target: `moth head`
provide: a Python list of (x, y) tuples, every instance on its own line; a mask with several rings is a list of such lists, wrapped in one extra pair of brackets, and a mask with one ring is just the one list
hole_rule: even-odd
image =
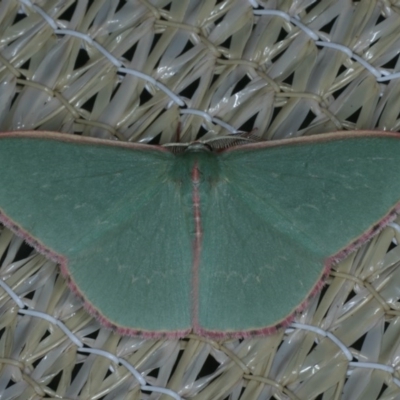
[(241, 133), (239, 134), (235, 134), (224, 136), (217, 137), (206, 140), (197, 140), (190, 143), (176, 143), (166, 144), (162, 146), (165, 147), (170, 151), (175, 154), (180, 154), (186, 152), (219, 152), (230, 147), (253, 143), (258, 141), (256, 137), (247, 133)]

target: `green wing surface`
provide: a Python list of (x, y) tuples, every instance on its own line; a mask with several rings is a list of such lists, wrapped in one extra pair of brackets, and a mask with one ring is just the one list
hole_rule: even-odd
[(400, 162), (400, 136), (379, 134), (372, 135), (331, 135), (308, 139), (282, 142), (278, 145), (266, 143), (229, 149), (219, 155), (220, 173), (219, 183), (208, 193), (203, 193), (204, 202), (201, 209), (203, 234), (201, 262), (199, 268), (199, 330), (206, 334), (213, 335), (233, 333), (237, 336), (255, 333), (272, 333), (278, 326), (287, 325), (296, 310), (300, 310), (306, 303), (308, 298), (320, 289), (324, 276), (334, 260), (340, 259), (360, 245), (396, 216), (396, 205), (400, 198), (400, 180), (398, 173)]
[(191, 331), (213, 337), (269, 334), (290, 322), (293, 317), (322, 286), (332, 264), (357, 248), (396, 216), (399, 210), (400, 182), (397, 173), (400, 163), (400, 140), (398, 135), (381, 133), (322, 135), (318, 137), (234, 147), (219, 153), (209, 151), (207, 145), (193, 144), (185, 152), (175, 155), (160, 147), (78, 138), (67, 135), (32, 132), (0, 135), (0, 220), (41, 251), (59, 262), (73, 289), (84, 298), (86, 306), (105, 325), (125, 334), (140, 334), (147, 337), (179, 337)]
[(59, 134), (35, 134), (0, 135), (0, 209), (5, 223), (24, 236), (42, 252), (49, 250), (56, 260), (58, 254), (66, 258), (64, 268), (72, 280), (72, 287), (90, 303), (89, 310), (96, 314), (108, 326), (116, 325), (123, 333), (158, 334), (171, 331), (186, 332), (191, 328), (190, 298), (192, 253), (188, 215), (182, 211), (181, 196), (176, 184), (167, 178), (173, 155), (156, 147), (136, 145), (122, 145), (104, 141), (87, 140)]

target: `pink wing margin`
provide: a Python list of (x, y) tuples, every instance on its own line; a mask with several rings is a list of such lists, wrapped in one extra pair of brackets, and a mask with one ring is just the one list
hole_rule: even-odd
[[(75, 283), (69, 271), (67, 258), (47, 247), (11, 219), (0, 209), (0, 222), (18, 236), (23, 239), (39, 253), (54, 262), (60, 265), (60, 270), (70, 289), (82, 302), (86, 310), (99, 321), (101, 325), (121, 335), (138, 336), (150, 339), (158, 339), (163, 338), (174, 339), (181, 338), (192, 332), (202, 336), (214, 339), (243, 338), (272, 335), (289, 326), (295, 318), (299, 314), (306, 308), (311, 300), (320, 292), (326, 281), (333, 266), (346, 258), (379, 233), (400, 214), (400, 202), (398, 202), (386, 215), (348, 245), (325, 260), (320, 277), (305, 299), (286, 317), (275, 324), (264, 328), (241, 331), (213, 331), (202, 328), (194, 318), (193, 329), (177, 331), (145, 331), (117, 325), (102, 315), (100, 311), (88, 301)], [(227, 152), (245, 148), (250, 150), (292, 144), (298, 144), (318, 142), (357, 137), (394, 137), (400, 140), (400, 134), (375, 131), (349, 131), (335, 133), (323, 134), (316, 136), (265, 142), (232, 147), (222, 151)], [(170, 152), (165, 147), (142, 144), (102, 140), (52, 132), (30, 131), (10, 132), (0, 133), (0, 138), (11, 137), (31, 137), (78, 143), (83, 143), (147, 150), (151, 147), (162, 152)], [(198, 247), (202, 245), (195, 240), (195, 246)]]

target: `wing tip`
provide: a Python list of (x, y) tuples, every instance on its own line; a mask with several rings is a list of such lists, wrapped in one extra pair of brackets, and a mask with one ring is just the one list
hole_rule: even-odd
[(24, 229), (5, 214), (0, 207), (0, 223), (1, 223), (19, 237), (21, 238), (38, 252), (56, 263), (61, 265), (65, 262), (65, 258), (57, 253), (54, 252), (48, 248), (46, 246), (29, 234), (29, 232)]

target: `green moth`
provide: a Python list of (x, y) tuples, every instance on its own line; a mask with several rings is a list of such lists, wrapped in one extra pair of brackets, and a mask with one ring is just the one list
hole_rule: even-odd
[(172, 152), (168, 147), (108, 141), (49, 132), (18, 132), (0, 134), (0, 221), (42, 253), (58, 263), (70, 286), (102, 324), (121, 333), (149, 337), (181, 337), (192, 331), (210, 337), (241, 337), (270, 334), (289, 324), (293, 318), (321, 288), (332, 266), (369, 239), (398, 215), (400, 195), (400, 180), (396, 172), (400, 164), (400, 135), (380, 132), (347, 132), (295, 139), (240, 145), (224, 149), (196, 142)]

